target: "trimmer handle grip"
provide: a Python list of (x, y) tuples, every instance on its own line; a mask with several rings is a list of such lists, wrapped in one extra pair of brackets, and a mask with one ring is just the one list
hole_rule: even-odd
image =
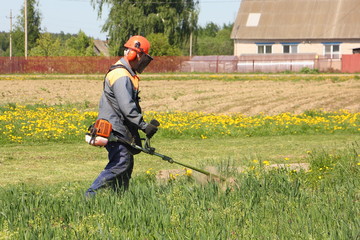
[(160, 124), (156, 119), (153, 119), (150, 121), (150, 125), (151, 124), (157, 127), (161, 125)]

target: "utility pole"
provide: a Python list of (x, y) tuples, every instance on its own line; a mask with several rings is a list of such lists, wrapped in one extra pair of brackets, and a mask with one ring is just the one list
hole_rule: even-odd
[(10, 53), (9, 56), (10, 54), (10, 60), (12, 57), (12, 21), (13, 17), (12, 14), (12, 10), (10, 10), (10, 18), (9, 16), (10, 22), (10, 34), (9, 32), (10, 36), (10, 40), (9, 44), (10, 46), (9, 45), (10, 49)]
[(27, 59), (28, 41), (28, 36), (27, 21), (28, 21), (27, 18), (27, 0), (24, 0), (24, 20), (25, 24), (24, 24), (25, 40), (25, 59)]
[(193, 36), (191, 31), (190, 36), (190, 49), (189, 56), (192, 57), (192, 44), (193, 46), (192, 41), (193, 37), (191, 36)]
[(13, 19), (12, 14), (12, 10), (10, 10), (10, 60), (12, 57), (12, 17)]

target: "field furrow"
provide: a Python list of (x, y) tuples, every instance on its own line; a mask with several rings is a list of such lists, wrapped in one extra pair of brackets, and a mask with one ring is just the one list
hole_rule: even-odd
[[(199, 111), (209, 113), (242, 113), (246, 115), (255, 115), (261, 113), (274, 115), (284, 112), (298, 113), (314, 109), (321, 109), (331, 111), (346, 109), (352, 112), (360, 112), (360, 81), (354, 80), (339, 82), (327, 80), (315, 81), (274, 81), (270, 80), (242, 81), (196, 80), (143, 80), (141, 84), (141, 90), (142, 106), (144, 111)], [(9, 103), (32, 104), (40, 103), (51, 104), (81, 103), (91, 108), (97, 108), (102, 89), (102, 79), (94, 80), (75, 79), (70, 78), (43, 80), (45, 79), (32, 80), (28, 79), (14, 80), (0, 80), (0, 105)]]

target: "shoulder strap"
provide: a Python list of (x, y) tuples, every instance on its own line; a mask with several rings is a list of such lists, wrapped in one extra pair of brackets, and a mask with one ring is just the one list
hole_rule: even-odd
[(128, 70), (121, 64), (117, 64), (115, 65), (111, 65), (104, 77), (103, 86), (103, 90), (105, 87), (105, 83), (106, 77), (108, 74), (108, 73), (117, 68), (122, 68)]
[(127, 70), (125, 66), (121, 64), (114, 64), (116, 65), (112, 65), (109, 69), (107, 73), (108, 73), (113, 70), (117, 68), (123, 68)]
[[(119, 68), (123, 69), (123, 74), (128, 76), (131, 80), (132, 83), (135, 90), (138, 90), (139, 88), (139, 80), (140, 80), (137, 75), (130, 73), (130, 72), (124, 65), (120, 64), (116, 64), (111, 66), (108, 71), (105, 75), (104, 80), (104, 85), (105, 87), (105, 82), (106, 78), (110, 72), (116, 69), (120, 69)], [(110, 82), (111, 84), (111, 81)]]

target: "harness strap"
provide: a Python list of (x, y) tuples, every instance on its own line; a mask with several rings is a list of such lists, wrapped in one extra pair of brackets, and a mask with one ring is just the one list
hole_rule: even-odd
[[(128, 76), (132, 82), (135, 90), (138, 90), (139, 88), (139, 84), (140, 78), (135, 74), (130, 73), (130, 71), (122, 64), (115, 64), (110, 67), (104, 78), (104, 88), (105, 86), (105, 82), (106, 78), (110, 72), (116, 69), (118, 69), (120, 68), (125, 70), (119, 74), (123, 75)], [(109, 78), (110, 84), (111, 86), (115, 80), (116, 82), (115, 76), (116, 78), (116, 74), (113, 79), (110, 79)], [(111, 78), (111, 76), (109, 77)]]

